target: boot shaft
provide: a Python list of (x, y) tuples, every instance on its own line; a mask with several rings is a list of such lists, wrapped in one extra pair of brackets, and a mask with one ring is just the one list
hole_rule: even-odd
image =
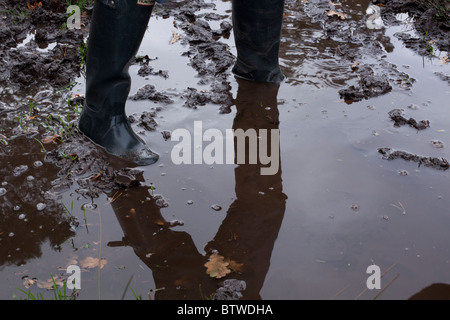
[(237, 76), (248, 80), (268, 82), (278, 82), (282, 81), (284, 77), (279, 67), (279, 53), (284, 7), (284, 0), (233, 0), (232, 4), (233, 18), (233, 29), (237, 52), (237, 61), (233, 71)]

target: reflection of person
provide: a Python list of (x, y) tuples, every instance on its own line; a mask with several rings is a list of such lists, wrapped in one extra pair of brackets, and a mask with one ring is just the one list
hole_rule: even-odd
[(450, 300), (450, 286), (449, 284), (441, 283), (433, 283), (420, 291), (411, 296), (408, 300)]
[[(238, 265), (242, 265), (239, 269), (240, 274), (235, 276), (245, 281), (247, 285), (243, 293), (244, 299), (259, 299), (259, 293), (262, 287), (269, 268), (272, 250), (284, 216), (286, 196), (282, 192), (281, 168), (275, 175), (260, 175), (261, 165), (244, 164), (235, 168), (235, 184), (236, 199), (230, 206), (229, 210), (214, 239), (205, 247), (206, 253), (216, 249), (218, 253)], [(236, 101), (236, 114), (232, 129), (241, 128), (245, 130), (249, 128), (260, 129), (278, 129), (279, 125), (278, 118), (277, 97), (278, 85), (270, 83), (255, 83), (244, 80), (238, 80), (239, 86)]]
[[(139, 48), (153, 9), (154, 1), (150, 0), (96, 0), (90, 25), (86, 63), (86, 99), (79, 123), (79, 129), (89, 138), (112, 154), (132, 161), (140, 165), (148, 165), (157, 161), (159, 156), (148, 148), (142, 139), (135, 134), (129, 124), (125, 112), (125, 104), (130, 88), (131, 80), (128, 69)], [(239, 77), (255, 81), (268, 82), (280, 82), (283, 78), (278, 62), (278, 56), (284, 4), (284, 0), (232, 0), (233, 26), (237, 51), (237, 60), (232, 72)], [(162, 3), (166, 0), (155, 0)]]
[[(113, 201), (112, 205), (124, 233), (124, 239), (120, 244), (132, 246), (140, 259), (152, 269), (156, 288), (165, 288), (155, 294), (156, 299), (200, 299), (216, 291), (224, 279), (237, 279), (245, 282), (245, 290), (240, 293), (243, 299), (259, 299), (264, 280), (269, 268), (272, 250), (279, 231), (284, 214), (286, 197), (282, 192), (281, 168), (275, 175), (260, 175), (261, 164), (241, 164), (235, 168), (235, 183), (236, 199), (230, 207), (214, 239), (205, 246), (206, 256), (199, 253), (188, 233), (180, 231), (173, 231), (164, 220), (154, 201), (149, 195), (147, 187), (135, 187), (125, 191), (123, 195)], [(277, 95), (279, 84), (256, 82), (238, 79), (239, 87), (235, 102), (237, 111), (233, 125), (234, 129), (240, 128), (269, 129), (279, 129), (278, 120)], [(205, 264), (212, 253), (216, 252), (230, 263), (229, 267), (235, 271), (220, 279), (212, 279), (206, 272)]]

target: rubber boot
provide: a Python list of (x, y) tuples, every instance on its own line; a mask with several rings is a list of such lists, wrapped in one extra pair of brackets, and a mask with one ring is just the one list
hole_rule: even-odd
[(232, 72), (238, 77), (253, 81), (268, 82), (272, 82), (279, 83), (285, 78), (279, 66), (279, 53), (282, 24), (284, 8), (284, 0), (232, 0), (232, 7), (233, 30), (237, 52), (237, 60)]
[(86, 99), (79, 123), (79, 129), (95, 143), (105, 148), (109, 153), (133, 162), (138, 165), (149, 165), (156, 162), (159, 156), (148, 148), (144, 141), (134, 133), (127, 119), (125, 112), (125, 104), (131, 87), (131, 78), (128, 72), (129, 66), (137, 53), (147, 27), (153, 8), (153, 1), (144, 0), (96, 0), (90, 25), (86, 63)]

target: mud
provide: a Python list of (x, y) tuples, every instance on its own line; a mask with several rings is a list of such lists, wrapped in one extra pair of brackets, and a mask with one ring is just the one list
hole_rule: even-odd
[[(423, 36), (423, 38), (418, 38), (408, 33), (395, 33), (396, 37), (403, 40), (406, 47), (411, 48), (421, 55), (426, 56), (434, 56), (428, 41), (438, 46), (440, 51), (448, 51), (449, 45), (448, 31), (450, 30), (448, 20), (441, 21), (434, 18), (436, 12), (427, 8), (416, 1), (412, 2), (398, 1), (373, 1), (372, 6), (381, 8), (380, 14), (383, 18), (384, 25), (369, 24), (370, 15), (366, 14), (367, 19), (353, 20), (339, 2), (326, 2), (318, 0), (313, 0), (305, 2), (305, 12), (313, 21), (321, 24), (325, 36), (339, 44), (334, 48), (329, 48), (332, 54), (345, 60), (358, 77), (357, 83), (339, 91), (340, 98), (350, 103), (387, 94), (395, 87), (399, 87), (405, 90), (410, 90), (415, 80), (406, 73), (399, 71), (399, 67), (384, 60), (386, 52), (391, 52), (393, 47), (389, 39), (381, 31), (386, 27), (402, 23), (396, 18), (397, 14), (409, 14), (414, 20), (414, 25)], [(373, 57), (378, 63), (362, 63), (362, 57)]]
[(359, 78), (359, 82), (357, 86), (350, 86), (349, 88), (340, 90), (339, 93), (341, 99), (352, 102), (370, 98), (385, 94), (392, 90), (388, 77), (384, 74), (376, 75), (372, 68), (368, 66), (364, 66), (359, 68), (358, 72)]
[(430, 124), (428, 120), (422, 120), (418, 121), (412, 118), (406, 119), (403, 115), (405, 110), (401, 109), (394, 109), (388, 112), (390, 117), (394, 122), (394, 126), (398, 127), (407, 124), (414, 128), (418, 130), (423, 130), (430, 127)]
[[(395, 36), (404, 41), (405, 45), (420, 54), (425, 55), (429, 54), (429, 50), (427, 46), (427, 41), (433, 40), (434, 43), (440, 51), (450, 51), (450, 41), (448, 35), (450, 31), (450, 19), (444, 17), (442, 13), (435, 8), (425, 5), (422, 1), (382, 0), (375, 0), (374, 4), (383, 5), (382, 16), (384, 21), (389, 25), (398, 25), (399, 23), (395, 16), (400, 13), (407, 13), (413, 22), (415, 28), (421, 37), (413, 37), (404, 33), (397, 33)], [(450, 9), (447, 7), (447, 15)]]
[[(6, 81), (10, 84), (25, 86), (50, 84), (56, 88), (60, 88), (68, 84), (69, 80), (77, 77), (81, 70), (81, 60), (78, 50), (83, 43), (87, 32), (87, 13), (83, 18), (83, 28), (69, 30), (65, 28), (67, 4), (56, 0), (42, 1), (42, 6), (38, 6), (32, 10), (27, 9), (27, 1), (11, 1), (1, 0), (0, 5), (2, 9), (2, 19), (0, 19), (0, 46), (2, 63), (0, 69), (0, 81)], [(27, 17), (19, 23), (17, 13), (21, 10), (27, 11)], [(53, 43), (57, 43), (54, 47), (50, 48)], [(20, 43), (21, 47), (15, 48)]]
[(208, 102), (218, 105), (221, 113), (230, 113), (233, 99), (230, 93), (230, 83), (228, 79), (230, 76), (229, 68), (234, 64), (235, 58), (230, 51), (230, 47), (219, 39), (222, 38), (228, 38), (232, 27), (229, 22), (222, 22), (219, 29), (213, 30), (207, 22), (209, 20), (219, 20), (220, 16), (209, 13), (199, 13), (195, 11), (200, 9), (205, 10), (214, 8), (214, 4), (201, 0), (191, 2), (187, 5), (171, 7), (170, 4), (164, 5), (169, 15), (173, 15), (178, 27), (185, 33), (181, 40), (183, 44), (187, 45), (188, 50), (182, 53), (185, 56), (189, 57), (191, 66), (197, 71), (199, 78), (199, 83), (205, 86), (209, 86), (203, 92), (199, 93), (194, 89), (190, 89), (185, 93), (186, 103), (186, 107), (195, 108)]
[[(16, 16), (8, 14), (0, 19), (0, 80), (5, 88), (1, 91), (0, 114), (0, 154), (3, 160), (0, 172), (0, 208), (2, 212), (0, 226), (0, 265), (20, 266), (43, 255), (42, 245), (48, 241), (52, 250), (59, 251), (62, 243), (72, 238), (82, 222), (66, 214), (67, 203), (62, 202), (67, 194), (96, 208), (106, 196), (125, 234), (121, 241), (107, 243), (110, 248), (130, 245), (136, 254), (155, 274), (157, 284), (172, 284), (171, 271), (180, 275), (175, 287), (159, 291), (161, 298), (183, 297), (192, 292), (198, 293), (198, 283), (191, 282), (181, 275), (185, 273), (203, 276), (205, 257), (198, 252), (190, 234), (177, 228), (186, 224), (175, 216), (176, 210), (193, 214), (201, 201), (182, 198), (183, 194), (195, 190), (190, 179), (178, 196), (189, 208), (175, 206), (162, 194), (154, 193), (153, 178), (145, 179), (145, 171), (109, 155), (78, 132), (76, 125), (79, 113), (73, 112), (84, 104), (84, 96), (70, 93), (71, 81), (82, 75), (83, 67), (80, 49), (86, 40), (90, 10), (83, 13), (83, 30), (68, 30), (61, 27), (65, 20), (66, 4), (57, 0), (43, 0), (22, 23), (17, 23)], [(153, 19), (173, 19), (177, 31), (169, 41), (183, 44), (180, 56), (187, 58), (196, 75), (197, 86), (171, 92), (149, 83), (131, 92), (129, 101), (144, 104), (147, 111), (130, 114), (129, 119), (143, 136), (159, 130), (164, 141), (169, 142), (172, 131), (160, 129), (164, 122), (160, 115), (179, 104), (194, 113), (211, 104), (225, 118), (235, 106), (230, 69), (234, 62), (232, 48), (225, 42), (231, 37), (232, 25), (214, 10), (214, 2), (198, 1), (167, 2), (155, 11)], [(336, 97), (347, 105), (400, 93), (401, 97), (411, 94), (416, 84), (413, 75), (386, 60), (386, 53), (395, 49), (382, 29), (368, 29), (365, 19), (348, 12), (347, 8), (336, 2), (309, 0), (302, 5), (306, 17), (319, 26), (321, 41), (329, 43), (322, 53), (347, 69), (330, 72)], [(244, 298), (248, 293), (257, 298), (268, 269), (272, 247), (283, 219), (286, 198), (281, 191), (281, 177), (260, 184), (248, 168), (236, 169), (236, 192), (228, 210), (221, 210), (226, 204), (207, 199), (207, 209), (215, 214), (228, 213), (217, 235), (206, 247), (207, 254), (218, 246), (231, 255), (238, 246), (243, 261), (259, 270), (249, 280), (229, 279), (209, 287), (215, 299), (231, 300)], [(404, 32), (395, 34), (405, 45), (424, 57), (431, 56), (426, 40), (434, 40), (433, 45), (441, 51), (448, 50), (448, 24), (430, 19), (434, 13), (415, 2), (385, 1), (374, 3), (381, 5), (384, 22), (387, 26), (400, 24), (395, 14), (408, 12), (422, 37)], [(380, 148), (371, 146), (386, 160), (400, 159), (440, 171), (448, 171), (449, 164), (445, 157), (423, 156), (393, 148)], [(156, 67), (158, 60), (145, 55), (136, 57), (137, 76), (143, 79), (173, 80), (172, 70)], [(404, 110), (390, 107), (391, 111), (380, 118), (391, 128), (393, 120), (396, 129), (407, 124), (423, 134), (430, 134), (430, 121), (404, 117)], [(289, 171), (287, 175), (302, 171), (310, 156), (320, 162), (327, 158), (314, 155), (323, 151), (316, 145), (309, 150), (294, 153), (295, 170)], [(340, 199), (322, 185), (327, 191), (319, 202), (334, 201), (324, 212), (328, 220), (338, 221), (337, 207)], [(289, 291), (296, 271), (290, 270), (289, 278), (273, 296), (298, 298)], [(313, 242), (315, 234), (302, 226), (312, 223), (306, 219), (293, 233), (305, 233), (305, 248)], [(27, 1), (0, 0), (0, 7), (11, 9), (26, 8)], [(311, 189), (329, 164), (318, 163), (307, 189)], [(338, 266), (345, 258), (339, 246), (339, 253), (332, 252), (326, 262)], [(295, 108), (282, 111), (286, 114), (297, 109), (310, 111), (314, 119), (315, 110), (307, 108), (309, 103), (298, 101)], [(295, 119), (294, 128), (308, 127), (309, 115)], [(437, 139), (430, 142), (435, 151), (445, 150), (443, 142)], [(308, 192), (296, 186), (293, 198), (307, 197)], [(172, 207), (173, 219), (165, 219), (159, 210)], [(436, 80), (449, 83), (449, 76), (444, 72), (436, 72)], [(364, 205), (351, 204), (352, 211), (364, 214)], [(335, 245), (333, 239), (341, 237), (350, 242), (346, 236), (331, 234), (327, 241)], [(248, 189), (263, 188), (256, 196), (247, 194)], [(285, 57), (289, 85), (293, 83), (292, 77)], [(218, 196), (225, 192), (217, 187), (220, 183), (212, 182)], [(175, 178), (171, 188), (178, 188), (183, 181)], [(270, 124), (278, 126), (280, 122), (270, 115)], [(279, 112), (271, 99), (269, 109)], [(299, 5), (287, 0), (287, 8), (295, 6)], [(273, 217), (261, 222), (261, 214)], [(231, 226), (240, 232), (230, 235)], [(325, 259), (313, 257), (324, 266)], [(247, 213), (246, 219), (240, 218), (240, 212)], [(319, 205), (310, 205), (311, 213)], [(368, 178), (361, 190), (368, 188)], [(297, 209), (287, 217), (297, 216)], [(242, 273), (234, 272), (232, 277), (239, 277)], [(324, 239), (321, 229), (319, 242)], [(246, 113), (239, 109), (239, 117)], [(320, 115), (328, 117), (324, 109)], [(266, 119), (268, 115), (254, 115)], [(299, 261), (289, 260), (293, 266)], [(248, 255), (253, 250), (259, 254)]]
[(439, 170), (448, 170), (450, 167), (448, 160), (444, 158), (439, 158), (426, 156), (422, 156), (410, 153), (406, 151), (398, 150), (394, 150), (390, 148), (379, 148), (378, 151), (382, 155), (384, 159), (389, 160), (399, 159), (403, 159), (407, 161), (417, 162), (419, 167), (422, 166), (430, 167)]

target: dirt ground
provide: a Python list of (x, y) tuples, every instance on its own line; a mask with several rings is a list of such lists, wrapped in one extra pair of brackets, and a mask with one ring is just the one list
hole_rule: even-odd
[[(0, 84), (0, 157), (0, 197), (5, 198), (0, 205), (0, 267), (8, 265), (23, 266), (28, 260), (40, 257), (42, 244), (48, 242), (56, 252), (61, 244), (73, 238), (82, 222), (69, 214), (71, 210), (68, 206), (61, 206), (60, 199), (65, 192), (71, 192), (74, 197), (112, 201), (118, 193), (128, 194), (114, 202), (113, 206), (132, 214), (154, 208), (156, 214), (150, 217), (158, 222), (142, 232), (149, 234), (164, 230), (152, 252), (164, 250), (164, 240), (173, 248), (192, 242), (186, 234), (170, 230), (184, 223), (177, 220), (167, 220), (158, 212), (168, 206), (165, 197), (148, 192), (154, 188), (144, 177), (144, 170), (108, 155), (77, 131), (77, 121), (84, 99), (82, 94), (75, 94), (70, 90), (75, 86), (73, 81), (83, 75), (83, 52), (88, 35), (89, 21), (92, 10), (89, 6), (82, 12), (82, 29), (70, 29), (65, 28), (67, 4), (59, 0), (45, 0), (32, 4), (25, 0), (0, 0)], [(196, 0), (169, 2), (156, 8), (152, 19), (172, 19), (182, 34), (180, 42), (184, 49), (178, 53), (180, 57), (186, 58), (203, 90), (191, 87), (174, 91), (164, 90), (150, 84), (141, 87), (129, 96), (132, 101), (153, 103), (157, 106), (150, 110), (129, 115), (130, 122), (145, 134), (159, 131), (166, 140), (170, 139), (170, 131), (160, 127), (160, 117), (166, 108), (181, 100), (186, 110), (197, 110), (211, 104), (222, 115), (231, 114), (236, 106), (236, 99), (233, 94), (231, 68), (235, 60), (232, 48), (222, 40), (230, 39), (232, 25), (215, 12), (213, 2)], [(391, 49), (390, 40), (381, 32), (368, 33), (363, 27), (367, 22), (350, 17), (342, 18), (341, 4), (315, 0), (302, 2), (306, 17), (319, 26), (325, 36), (340, 45), (327, 49), (341, 65), (350, 66), (347, 71), (354, 83), (341, 85), (336, 91), (336, 98), (349, 105), (388, 95), (394, 90), (409, 92), (416, 81), (386, 60), (378, 64), (364, 63), (364, 57), (378, 59)], [(383, 22), (387, 27), (400, 25), (395, 15), (408, 13), (417, 32), (415, 37), (405, 32), (398, 32), (393, 35), (417, 55), (427, 57), (431, 51), (450, 52), (449, 20), (435, 18), (437, 12), (418, 1), (386, 0), (371, 3), (382, 9)], [(387, 146), (380, 146), (377, 150), (383, 160), (401, 159), (444, 172), (450, 167), (447, 158), (437, 156), (424, 156)], [(27, 243), (28, 249), (10, 253), (18, 244), (12, 235), (24, 232), (15, 225), (16, 212), (35, 212), (37, 205), (38, 214), (29, 218), (34, 230), (33, 240), (27, 239), (31, 233), (21, 238), (20, 242)], [(408, 126), (418, 130), (430, 130), (430, 120), (409, 117), (410, 110), (397, 109), (393, 107), (388, 115), (397, 128)], [(156, 77), (160, 79), (172, 79), (172, 70), (157, 70), (150, 56), (138, 56), (133, 64), (139, 77)], [(272, 222), (281, 224), (285, 201), (281, 190), (275, 190), (271, 201), (254, 204), (259, 210), (273, 216)], [(233, 299), (242, 297), (241, 291), (245, 291), (245, 283), (232, 279), (215, 291), (215, 299)], [(154, 269), (166, 260), (150, 259), (146, 250), (132, 244), (135, 237), (126, 216), (122, 218), (124, 234), (131, 230), (127, 236), (138, 257)], [(208, 243), (206, 251), (211, 252), (230, 235), (221, 229), (214, 240)], [(161, 294), (162, 299), (180, 298), (180, 291), (167, 288)], [(182, 262), (202, 265), (208, 261), (204, 256), (195, 256)], [(295, 83), (295, 74), (286, 62), (283, 66), (286, 70), (288, 84)], [(277, 233), (258, 239), (269, 247), (273, 246)], [(287, 1), (286, 19), (293, 19), (294, 12), (289, 7), (299, 5), (294, 1)], [(450, 84), (450, 76), (444, 72), (437, 72), (436, 79)], [(264, 280), (248, 278), (246, 291), (251, 292), (252, 284)], [(243, 202), (235, 202), (234, 207), (244, 212), (247, 208)], [(261, 252), (256, 260), (267, 261), (269, 253)], [(161, 271), (159, 282), (164, 283), (170, 275)], [(240, 225), (229, 213), (229, 225)], [(174, 250), (170, 257), (182, 256), (183, 252)], [(234, 250), (223, 244), (221, 253)], [(183, 279), (177, 286), (192, 286)], [(204, 284), (208, 296), (215, 289), (206, 288), (209, 284)], [(190, 275), (201, 278), (195, 270)], [(206, 21), (213, 22), (216, 28), (212, 28)], [(259, 223), (257, 217), (252, 218), (253, 223)], [(146, 224), (137, 219), (134, 224)], [(128, 209), (130, 203), (137, 205)], [(150, 203), (143, 204), (143, 198)]]

